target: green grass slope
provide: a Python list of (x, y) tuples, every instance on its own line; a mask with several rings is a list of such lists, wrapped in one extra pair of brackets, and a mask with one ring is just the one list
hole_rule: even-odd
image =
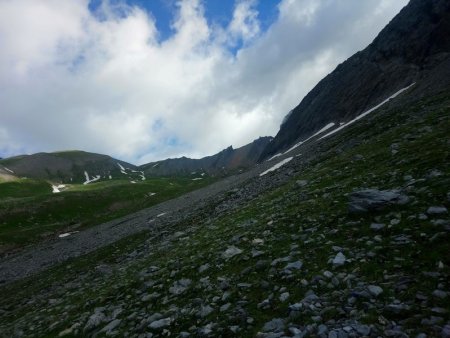
[(0, 248), (10, 248), (38, 241), (48, 236), (53, 236), (57, 233), (78, 230), (120, 217), (178, 196), (211, 183), (212, 179), (208, 178), (194, 181), (188, 178), (148, 178), (144, 181), (137, 181), (134, 185), (127, 180), (109, 180), (91, 183), (87, 185), (68, 185), (68, 189), (54, 195), (50, 184), (43, 180), (21, 179), (14, 181), (0, 183)]
[[(369, 336), (414, 337), (421, 332), (431, 337), (441, 336), (449, 322), (450, 270), (449, 213), (426, 213), (431, 206), (450, 207), (450, 163), (449, 159), (450, 99), (448, 93), (391, 111), (378, 111), (317, 145), (317, 155), (304, 171), (283, 186), (242, 205), (239, 209), (216, 217), (206, 209), (196, 217), (158, 232), (149, 232), (133, 236), (28, 279), (0, 289), (3, 296), (0, 308), (0, 332), (9, 337), (18, 332), (30, 337), (76, 336), (205, 337), (239, 337), (322, 336), (328, 337)], [(361, 188), (399, 189), (410, 198), (409, 203), (387, 207), (382, 210), (355, 215), (348, 212), (348, 193)], [(330, 263), (340, 251), (346, 256), (346, 262), (338, 267)], [(371, 230), (371, 223), (385, 224), (380, 231)], [(377, 286), (383, 292), (369, 292)]]

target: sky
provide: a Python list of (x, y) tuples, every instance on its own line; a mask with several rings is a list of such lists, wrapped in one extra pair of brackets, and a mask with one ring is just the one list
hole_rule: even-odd
[(384, 26), (407, 4), (406, 0), (138, 0), (0, 0), (0, 157), (31, 153), (78, 149), (106, 154), (136, 164), (183, 156), (198, 158), (213, 154), (231, 145), (237, 148), (261, 136), (276, 135), (284, 116), (326, 75), (357, 51), (367, 46)]

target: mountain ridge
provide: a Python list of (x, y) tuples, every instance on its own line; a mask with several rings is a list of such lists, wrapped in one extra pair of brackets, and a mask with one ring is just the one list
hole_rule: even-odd
[(188, 175), (198, 171), (210, 175), (224, 175), (241, 170), (247, 169), (256, 164), (264, 148), (272, 141), (272, 137), (261, 137), (246, 145), (235, 149), (231, 146), (214, 155), (209, 156), (199, 159), (192, 159), (184, 157), (153, 162), (139, 166), (147, 175), (163, 176), (172, 175)]
[(351, 120), (370, 107), (374, 106), (399, 90), (415, 82), (414, 95), (422, 95), (444, 87), (449, 83), (450, 65), (450, 40), (444, 36), (450, 36), (450, 3), (444, 0), (412, 0), (378, 35), (371, 44), (336, 67), (336, 69), (319, 82), (286, 117), (273, 141), (265, 149), (260, 159), (263, 160), (287, 148), (297, 142), (308, 137), (327, 124), (333, 122), (337, 125)]
[(50, 180), (65, 183), (89, 183), (95, 180), (108, 180), (114, 178), (128, 178), (132, 180), (145, 180), (145, 175), (160, 176), (187, 176), (200, 170), (203, 174), (214, 175), (226, 175), (241, 170), (247, 169), (257, 163), (262, 151), (273, 138), (269, 137), (261, 137), (246, 145), (235, 149), (231, 146), (216, 154), (199, 159), (192, 159), (185, 157), (152, 162), (138, 166), (112, 157), (107, 155), (77, 150), (50, 152), (41, 152), (29, 155), (18, 155), (0, 160), (0, 173), (16, 176)]

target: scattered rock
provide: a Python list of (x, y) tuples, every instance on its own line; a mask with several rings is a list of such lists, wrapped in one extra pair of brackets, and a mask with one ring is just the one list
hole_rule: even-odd
[(105, 332), (107, 335), (111, 332), (121, 324), (121, 320), (119, 319), (115, 319), (109, 323), (104, 327), (102, 328), (101, 332)]
[(169, 288), (169, 292), (174, 295), (179, 295), (185, 292), (191, 284), (193, 282), (189, 279), (181, 279), (181, 280), (174, 282), (173, 286)]
[(289, 263), (285, 266), (284, 270), (300, 270), (302, 268), (303, 264), (301, 261), (297, 261)]
[(238, 248), (235, 246), (230, 246), (222, 253), (222, 257), (225, 259), (229, 259), (233, 257), (242, 253), (242, 250)]
[(150, 328), (158, 330), (166, 327), (170, 325), (171, 321), (171, 318), (161, 318), (163, 319), (156, 320), (150, 323), (149, 326)]
[(284, 322), (283, 320), (279, 318), (275, 318), (270, 321), (265, 323), (262, 330), (264, 331), (262, 332), (281, 332), (284, 330), (285, 326)]
[(200, 266), (198, 270), (200, 272), (198, 273), (202, 273), (210, 268), (210, 266), (207, 262), (206, 264)]
[(427, 214), (432, 215), (438, 215), (447, 214), (448, 212), (447, 208), (443, 206), (432, 206), (427, 209)]
[(285, 292), (281, 294), (279, 298), (279, 300), (282, 302), (286, 302), (284, 301), (288, 300), (289, 296), (290, 296), (289, 292)]
[(332, 264), (335, 266), (340, 266), (346, 263), (346, 259), (345, 255), (341, 252), (339, 252), (332, 261)]
[(349, 205), (349, 213), (361, 213), (371, 211), (375, 211), (380, 210), (389, 205), (396, 204), (404, 204), (408, 203), (409, 199), (406, 195), (404, 195), (397, 191), (393, 190), (386, 190), (382, 191), (374, 189), (366, 189), (351, 193), (349, 197), (350, 200)]
[(377, 297), (381, 294), (383, 293), (383, 289), (381, 287), (374, 285), (369, 285), (367, 288), (371, 295), (375, 297)]
[(103, 314), (104, 308), (96, 308), (94, 311), (94, 312), (89, 318), (84, 328), (85, 330), (89, 330), (99, 326), (102, 323), (106, 321), (106, 317), (104, 313)]
[(373, 231), (378, 231), (384, 228), (385, 226), (385, 224), (379, 223), (373, 223), (370, 225), (370, 229), (375, 230)]
[(448, 293), (442, 290), (437, 289), (433, 291), (432, 295), (437, 298), (443, 299), (447, 298), (448, 294)]

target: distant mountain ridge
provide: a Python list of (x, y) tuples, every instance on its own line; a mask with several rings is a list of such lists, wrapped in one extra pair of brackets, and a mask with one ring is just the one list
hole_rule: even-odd
[(146, 175), (161, 176), (198, 174), (199, 172), (211, 175), (218, 175), (227, 174), (231, 172), (246, 169), (256, 164), (262, 152), (273, 139), (273, 137), (261, 137), (251, 143), (239, 148), (235, 149), (231, 146), (216, 154), (199, 159), (192, 159), (184, 157), (154, 162), (140, 166), (140, 169), (144, 171)]
[(105, 155), (81, 151), (62, 151), (64, 152), (44, 153), (38, 153), (30, 155), (21, 155), (0, 160), (0, 166), (16, 176), (50, 180), (65, 183), (80, 183), (102, 178), (107, 179), (113, 176), (119, 177), (123, 168), (128, 168), (128, 170), (137, 170), (137, 167), (129, 163)]
[(276, 137), (263, 152), (260, 160), (266, 159), (277, 153), (284, 151), (296, 143), (307, 138), (328, 124), (335, 123), (336, 127), (354, 118), (371, 107), (375, 106), (398, 91), (416, 82), (412, 91), (414, 96), (422, 96), (429, 92), (434, 92), (446, 86), (450, 81), (450, 0), (411, 0), (390, 23), (386, 26), (369, 46), (351, 57), (318, 83), (305, 97), (285, 118)]
[(233, 150), (231, 146), (217, 154), (199, 159), (191, 159), (184, 157), (176, 159), (168, 159), (138, 166), (105, 155), (76, 150), (48, 153), (43, 152), (30, 155), (21, 155), (0, 160), (0, 174), (7, 176), (14, 176), (48, 180), (53, 182), (70, 183), (91, 183), (99, 180), (126, 179), (135, 182), (146, 179), (146, 175), (153, 176), (186, 176), (195, 173), (199, 177), (201, 173), (209, 175), (224, 175), (251, 167), (256, 164), (262, 152), (271, 141), (273, 137), (262, 137), (247, 145)]

